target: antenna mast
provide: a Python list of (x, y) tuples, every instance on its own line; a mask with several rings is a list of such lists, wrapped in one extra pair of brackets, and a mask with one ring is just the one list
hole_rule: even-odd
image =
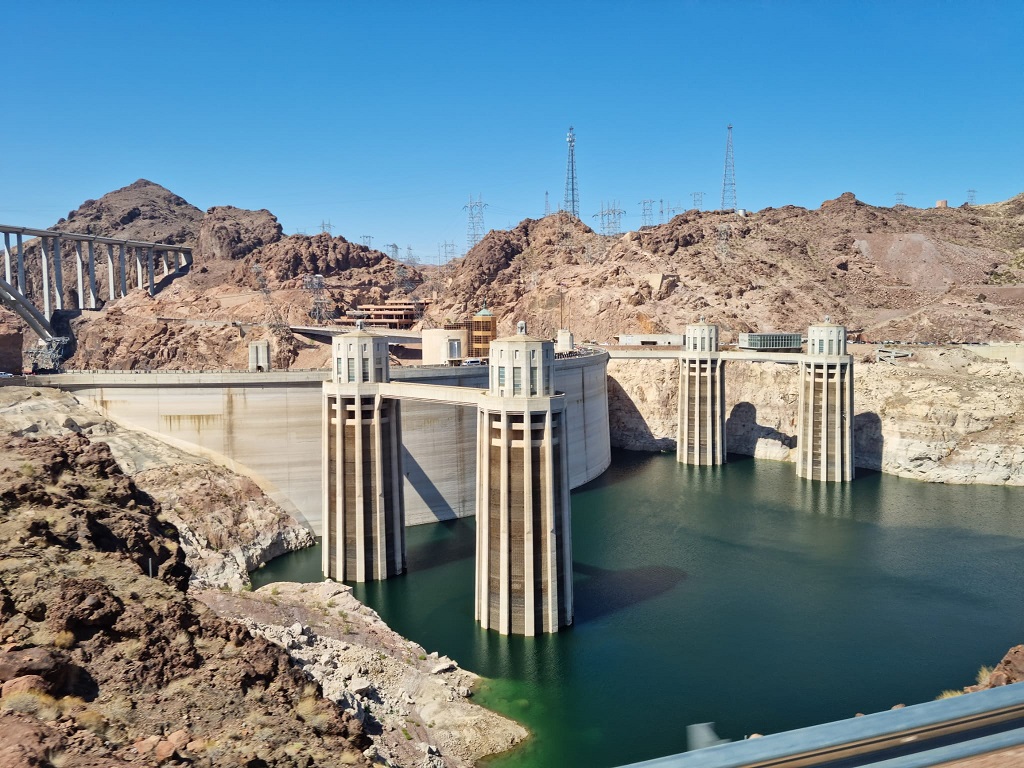
[(737, 206), (736, 188), (732, 131), (733, 127), (730, 123), (727, 127), (727, 141), (721, 206), (723, 210), (735, 210)]
[(565, 192), (564, 209), (579, 219), (579, 209), (578, 186), (575, 155), (575, 138), (573, 126), (570, 126), (566, 140), (568, 144), (568, 155)]

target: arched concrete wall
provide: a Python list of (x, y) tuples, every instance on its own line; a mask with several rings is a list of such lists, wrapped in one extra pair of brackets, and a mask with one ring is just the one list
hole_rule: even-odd
[[(185, 450), (199, 453), (252, 478), (276, 501), (319, 534), (321, 529), (321, 442), (322, 384), (328, 373), (314, 372), (227, 373), (223, 374), (133, 373), (68, 374), (57, 377), (39, 377), (39, 383), (61, 387), (105, 413), (113, 421), (157, 435)], [(474, 515), (475, 509), (476, 457), (476, 414), (474, 409), (420, 402), (403, 402), (401, 412), (406, 480), (405, 494), (408, 525)], [(600, 475), (610, 464), (606, 373), (608, 357), (603, 353), (555, 361), (555, 387), (566, 394), (569, 432), (569, 486), (576, 487)], [(487, 388), (487, 368), (399, 368), (391, 370), (393, 380)]]

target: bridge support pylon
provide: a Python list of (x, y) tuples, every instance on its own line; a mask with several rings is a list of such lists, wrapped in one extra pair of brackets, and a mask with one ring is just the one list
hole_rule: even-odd
[(855, 474), (853, 451), (854, 368), (852, 356), (846, 354), (846, 330), (844, 326), (833, 323), (826, 317), (825, 323), (808, 327), (808, 349), (800, 364), (800, 389), (799, 394), (797, 476), (818, 480), (841, 482), (852, 480)]
[(482, 627), (504, 634), (533, 635), (556, 632), (573, 622), (571, 515), (569, 494), (565, 397), (553, 391), (554, 348), (552, 342), (528, 337), (521, 322), (519, 334), (490, 342), (490, 391), (479, 400), (477, 442), (477, 526), (475, 615)]
[(684, 349), (681, 354), (680, 365), (677, 447), (677, 462), (696, 465), (718, 465), (726, 462), (725, 409), (725, 363), (719, 355), (718, 326), (706, 323), (702, 317), (700, 323), (687, 325)]
[(323, 445), (323, 571), (326, 578), (359, 582), (381, 580), (404, 573), (406, 568), (400, 403), (396, 400), (382, 398), (378, 387), (389, 380), (387, 338), (359, 330), (336, 337), (332, 345), (334, 366), (331, 381), (324, 382)]

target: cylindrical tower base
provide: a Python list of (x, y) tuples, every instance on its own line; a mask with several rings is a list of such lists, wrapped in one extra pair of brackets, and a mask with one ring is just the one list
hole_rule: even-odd
[(325, 395), (324, 480), (323, 570), (326, 578), (360, 582), (385, 579), (405, 572), (405, 537), (401, 448), (400, 407), (397, 400), (387, 400), (371, 393), (351, 395), (327, 391)]
[(840, 482), (852, 480), (854, 476), (853, 453), (853, 393), (854, 379), (852, 362), (827, 362), (809, 355), (800, 363), (801, 377), (799, 398), (797, 474), (802, 477), (819, 480)]
[(677, 443), (677, 460), (681, 463), (697, 465), (716, 465), (726, 463), (725, 415), (725, 363), (716, 355), (684, 356), (680, 361), (679, 412)]
[(503, 634), (533, 635), (554, 632), (573, 622), (571, 533), (564, 411), (552, 409), (563, 406), (562, 398), (486, 398), (478, 412), (478, 469), (476, 581), (475, 616), (484, 628), (496, 629)]

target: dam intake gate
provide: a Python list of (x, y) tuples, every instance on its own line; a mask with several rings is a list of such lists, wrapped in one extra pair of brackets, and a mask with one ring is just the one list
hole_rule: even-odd
[[(557, 631), (573, 622), (571, 515), (568, 447), (572, 436), (565, 395), (554, 390), (554, 343), (527, 336), (524, 322), (517, 334), (490, 342), (488, 389), (391, 381), (387, 339), (362, 329), (333, 338), (331, 379), (323, 383), (323, 570), (326, 578), (361, 582), (390, 578), (406, 571), (402, 401), (415, 401), (468, 407), (476, 410), (476, 479), (475, 618), (483, 628), (527, 636)], [(790, 363), (800, 366), (797, 475), (810, 479), (841, 482), (853, 479), (852, 431), (853, 360), (846, 352), (846, 328), (827, 321), (809, 328), (807, 354), (720, 351), (718, 327), (703, 321), (687, 326), (684, 349), (670, 354), (680, 360), (677, 458), (680, 463), (718, 466), (726, 461), (725, 402), (725, 363), (729, 360)]]

